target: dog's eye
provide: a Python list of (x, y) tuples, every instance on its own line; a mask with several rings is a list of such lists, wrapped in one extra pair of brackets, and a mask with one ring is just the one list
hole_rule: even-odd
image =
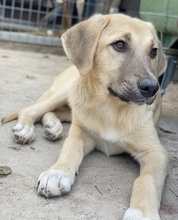
[(112, 44), (112, 45), (116, 51), (123, 52), (125, 51), (127, 46), (126, 42), (125, 42), (121, 40), (120, 40), (116, 42)]
[(156, 57), (157, 53), (157, 48), (152, 48), (150, 53), (150, 57), (153, 59)]

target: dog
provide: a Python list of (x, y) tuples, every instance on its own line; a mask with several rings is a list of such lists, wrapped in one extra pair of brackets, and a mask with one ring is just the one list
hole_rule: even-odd
[(62, 137), (62, 121), (72, 121), (71, 126), (69, 131), (69, 135), (66, 139), (62, 148), (57, 162), (46, 171), (39, 176), (37, 189), (39, 194), (48, 197), (60, 196), (70, 191), (75, 179), (75, 176), (84, 157), (95, 149), (102, 151), (107, 155), (117, 155), (127, 151), (140, 165), (140, 175), (134, 182), (130, 204), (130, 207), (124, 215), (124, 220), (160, 220), (159, 210), (164, 183), (167, 175), (168, 165), (168, 156), (161, 144), (156, 131), (155, 126), (158, 121), (161, 109), (161, 96), (158, 81), (158, 77), (166, 70), (166, 59), (161, 44), (158, 39), (154, 28), (151, 23), (142, 21), (122, 14), (102, 15), (98, 14), (74, 26), (65, 32), (62, 36), (63, 47), (68, 58), (74, 65), (68, 68), (57, 77), (50, 89), (43, 94), (37, 101), (28, 107), (14, 112), (6, 116), (2, 120), (2, 124), (18, 118), (17, 125), (13, 128), (14, 138), (17, 143), (23, 144), (31, 142), (35, 138), (34, 129), (34, 123), (41, 120), (44, 127), (44, 136), (52, 141)]

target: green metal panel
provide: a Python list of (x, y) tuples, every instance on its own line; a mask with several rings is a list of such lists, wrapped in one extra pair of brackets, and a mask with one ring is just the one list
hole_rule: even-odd
[(155, 26), (155, 27), (160, 33), (159, 35), (164, 47), (171, 47), (171, 46), (178, 38), (178, 31), (177, 27), (178, 17), (178, 0), (141, 0), (140, 7), (140, 15), (143, 20), (152, 22)]

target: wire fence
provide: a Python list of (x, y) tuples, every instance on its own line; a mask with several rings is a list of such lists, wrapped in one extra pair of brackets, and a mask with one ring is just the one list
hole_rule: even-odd
[(97, 13), (108, 14), (112, 9), (112, 12), (117, 11), (120, 0), (55, 0), (0, 0), (0, 40), (4, 40), (11, 41), (28, 43), (37, 44), (41, 44), (53, 46), (61, 45), (60, 37), (62, 33), (73, 25), (91, 16), (92, 14)]

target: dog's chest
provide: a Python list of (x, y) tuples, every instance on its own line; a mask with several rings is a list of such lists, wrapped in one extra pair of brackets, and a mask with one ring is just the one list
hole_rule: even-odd
[(101, 139), (108, 142), (113, 142), (111, 143), (115, 142), (118, 142), (119, 140), (119, 135), (117, 131), (110, 129), (108, 129), (105, 133), (101, 135)]
[(122, 148), (124, 141), (124, 139), (120, 137), (120, 136), (117, 131), (110, 129), (107, 130), (107, 131), (102, 134), (98, 135), (96, 139), (96, 149), (103, 152), (104, 153), (108, 156), (112, 155), (116, 155), (124, 152), (124, 149)]

